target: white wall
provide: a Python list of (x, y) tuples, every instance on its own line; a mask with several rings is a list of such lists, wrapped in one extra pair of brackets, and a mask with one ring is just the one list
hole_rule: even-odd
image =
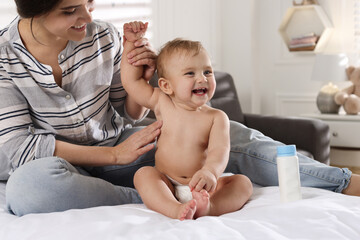
[(254, 68), (258, 56), (257, 47), (257, 32), (253, 30), (258, 29), (257, 1), (252, 1), (227, 0), (225, 1), (219, 1), (222, 6), (221, 12), (222, 18), (219, 35), (222, 37), (221, 54), (221, 65), (218, 69), (231, 73), (236, 82), (236, 87), (243, 111), (246, 112), (250, 112), (253, 108), (253, 112), (259, 112), (259, 101), (252, 98), (254, 90), (257, 88), (257, 73)]
[[(317, 94), (319, 90), (324, 83), (311, 81), (312, 66), (313, 66), (315, 54), (313, 52), (309, 53), (300, 53), (288, 52), (278, 32), (278, 27), (287, 8), (292, 6), (292, 1), (286, 0), (279, 0), (265, 1), (257, 0), (259, 4), (257, 9), (260, 22), (258, 28), (258, 63), (257, 63), (259, 75), (257, 79), (259, 86), (253, 98), (261, 99), (260, 108), (260, 112), (266, 114), (291, 115), (297, 115), (317, 111), (315, 100)], [(333, 35), (325, 48), (325, 52), (337, 52), (348, 51), (352, 49), (341, 49), (348, 43), (340, 44), (342, 40), (346, 40), (351, 38), (351, 31), (346, 32), (343, 28), (344, 24), (343, 20), (348, 16), (344, 10), (345, 0), (320, 0), (318, 1), (328, 16), (334, 27)], [(352, 5), (352, 1), (346, 1), (348, 5)], [(338, 38), (343, 35), (343, 39)]]
[(287, 8), (291, 7), (292, 1), (276, 0), (260, 2), (258, 10), (259, 14), (258, 43), (258, 50), (257, 68), (258, 74), (258, 86), (254, 98), (260, 99), (260, 113), (267, 114), (293, 115), (299, 112), (306, 112), (308, 109), (312, 111), (316, 109), (315, 102), (315, 97), (320, 85), (310, 81), (312, 65), (314, 54), (289, 53), (278, 32), (278, 27)]
[(216, 67), (219, 63), (219, 54), (221, 49), (220, 44), (221, 39), (218, 35), (220, 27), (220, 12), (219, 7), (221, 7), (218, 0), (168, 0), (153, 0), (154, 4), (154, 46), (158, 49), (166, 42), (175, 38), (180, 37), (201, 41), (210, 54)]
[[(213, 65), (216, 70), (221, 70), (229, 72), (234, 78), (242, 107), (244, 112), (249, 112), (253, 109), (260, 109), (260, 100), (255, 98), (252, 102), (253, 91), (256, 94), (256, 82), (253, 78), (257, 75), (257, 71), (253, 71), (254, 61), (256, 64), (256, 44), (254, 44), (254, 39), (258, 39), (254, 35), (254, 29), (257, 29), (257, 20), (258, 16), (255, 5), (256, 1), (240, 0), (153, 0), (154, 15), (154, 47), (158, 49), (167, 41), (177, 37), (182, 37), (201, 41), (210, 54), (212, 58)], [(4, 15), (0, 14), (0, 26), (4, 27), (16, 14), (13, 0), (1, 0), (0, 7)], [(257, 103), (257, 107), (251, 106), (255, 104)]]
[(1, 29), (7, 25), (10, 21), (14, 19), (16, 15), (16, 10), (14, 0), (1, 0), (0, 3), (0, 29)]
[(254, 37), (252, 25), (256, 22), (255, 1), (237, 0), (154, 0), (155, 4), (154, 13), (156, 26), (154, 32), (155, 47), (159, 48), (163, 43), (176, 37), (182, 37), (201, 41), (207, 49), (212, 57), (213, 65), (216, 70), (222, 70), (231, 73), (236, 82), (236, 86), (242, 106), (243, 110), (247, 112), (251, 111), (252, 105), (252, 90), (254, 86), (253, 75), (252, 69), (255, 56), (252, 49), (256, 47), (253, 43)]
[[(156, 47), (175, 37), (184, 37), (202, 41), (213, 57), (215, 69), (229, 72), (234, 77), (239, 98), (244, 112), (284, 115), (297, 115), (317, 111), (315, 100), (317, 94), (323, 83), (310, 81), (315, 53), (289, 53), (278, 32), (279, 25), (288, 7), (292, 7), (292, 1), (288, 0), (195, 0), (156, 0), (156, 12), (155, 31)], [(325, 48), (327, 52), (334, 52), (339, 51), (339, 39), (352, 39), (348, 36), (344, 37), (344, 32), (338, 30), (346, 27), (343, 22), (352, 15), (346, 15), (341, 7), (346, 2), (351, 5), (353, 1), (339, 0), (318, 0), (334, 26), (333, 36)], [(345, 41), (343, 45), (349, 45)]]

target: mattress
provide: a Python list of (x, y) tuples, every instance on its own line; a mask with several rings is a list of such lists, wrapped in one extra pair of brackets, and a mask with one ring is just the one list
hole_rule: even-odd
[(360, 239), (360, 198), (336, 193), (324, 190), (312, 188), (302, 188), (303, 199), (295, 202), (287, 203), (280, 203), (279, 187), (264, 187), (254, 186), (253, 196), (241, 210), (217, 217), (206, 216), (198, 219), (181, 221), (169, 218), (148, 209), (142, 204), (132, 204), (117, 206), (105, 206), (86, 209), (44, 214), (31, 214), (21, 217), (17, 217), (7, 212), (5, 206), (5, 184), (3, 181), (0, 185), (0, 240), (12, 239), (16, 240), (33, 239), (39, 240), (76, 239), (96, 240), (115, 239), (164, 239), (168, 240), (175, 239), (204, 239), (208, 240), (217, 239), (259, 239), (263, 240), (302, 239), (314, 239), (318, 240), (327, 239), (352, 239), (356, 240)]

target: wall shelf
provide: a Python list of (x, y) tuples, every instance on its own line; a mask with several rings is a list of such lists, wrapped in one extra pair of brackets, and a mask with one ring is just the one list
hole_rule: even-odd
[[(283, 18), (279, 28), (279, 32), (281, 36), (289, 51), (294, 52), (298, 51), (303, 52), (322, 52), (332, 32), (333, 28), (332, 24), (323, 10), (320, 5), (305, 5), (301, 6), (295, 6), (288, 9), (285, 14)], [(306, 36), (308, 36), (307, 40), (315, 40), (310, 38), (310, 34), (317, 38), (317, 39), (314, 45), (305, 43), (300, 45)], [(296, 42), (298, 45), (291, 44)]]

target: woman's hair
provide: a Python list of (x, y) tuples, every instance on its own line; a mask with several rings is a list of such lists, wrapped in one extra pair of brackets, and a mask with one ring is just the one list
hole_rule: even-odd
[(193, 53), (194, 56), (198, 54), (199, 54), (199, 52), (205, 48), (202, 45), (199, 41), (193, 41), (180, 38), (177, 38), (173, 40), (166, 43), (161, 49), (158, 55), (157, 62), (157, 72), (159, 77), (163, 77), (166, 73), (166, 63), (168, 59), (172, 54), (180, 52), (187, 54)]
[(33, 17), (42, 15), (48, 13), (56, 7), (62, 0), (15, 0), (16, 5), (17, 7), (17, 11), (20, 17), (25, 18), (33, 18)]
[(48, 13), (52, 10), (59, 4), (60, 4), (62, 0), (15, 0), (15, 1), (17, 7), (17, 11), (20, 17), (23, 18), (30, 18), (31, 20), (30, 27), (33, 38), (41, 44), (43, 44), (36, 39), (36, 38), (33, 31), (33, 20), (35, 16), (40, 16)]

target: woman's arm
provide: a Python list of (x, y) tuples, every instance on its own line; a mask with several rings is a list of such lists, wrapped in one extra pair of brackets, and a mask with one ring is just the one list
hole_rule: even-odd
[[(127, 164), (135, 160), (141, 155), (155, 147), (152, 143), (156, 137), (160, 134), (161, 122), (157, 122), (135, 133), (122, 143), (114, 147), (102, 147), (77, 145), (55, 140), (55, 135), (50, 131), (46, 131), (43, 129), (36, 129), (33, 125), (29, 111), (27, 101), (17, 87), (10, 81), (0, 81), (0, 93), (1, 98), (0, 105), (0, 155), (1, 159), (0, 164), (0, 180), (6, 180), (9, 176), (9, 172), (32, 160), (39, 158), (53, 156), (58, 156), (63, 158), (73, 164), (77, 165), (96, 165)], [(5, 72), (0, 72), (0, 77), (9, 79)]]
[(146, 38), (142, 38), (134, 42), (134, 44), (135, 48), (133, 50), (129, 51), (126, 55), (130, 64), (134, 66), (143, 66), (144, 68), (143, 77), (147, 82), (151, 79), (155, 72), (156, 68), (156, 64), (157, 54), (155, 49), (154, 49)]
[(55, 138), (51, 131), (40, 130), (35, 128), (32, 119), (30, 115), (30, 111), (27, 100), (6, 71), (0, 71), (0, 127), (0, 180), (5, 180), (9, 177), (9, 173), (24, 164), (37, 158), (53, 155)]
[(55, 144), (55, 150), (54, 155), (62, 158), (75, 165), (95, 166), (114, 165), (126, 165), (136, 160), (140, 156), (154, 148), (154, 144), (151, 144), (160, 133), (160, 129), (162, 125), (162, 122), (158, 121), (133, 134), (123, 142), (114, 147), (96, 146), (86, 146), (73, 144), (57, 140)]

